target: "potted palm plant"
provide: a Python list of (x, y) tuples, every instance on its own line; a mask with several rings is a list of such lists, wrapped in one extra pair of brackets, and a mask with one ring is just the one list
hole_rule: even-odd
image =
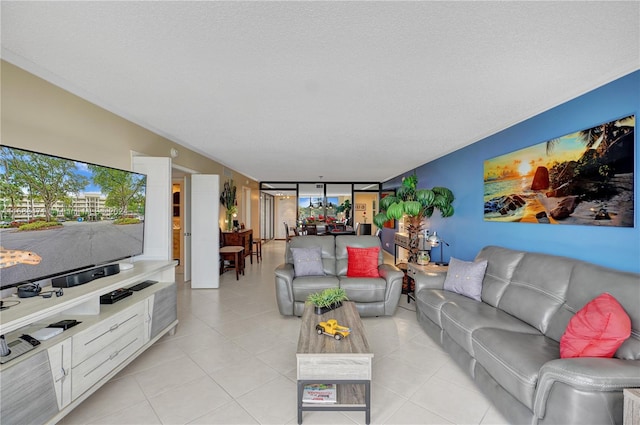
[(341, 306), (343, 301), (349, 300), (348, 299), (346, 292), (343, 288), (335, 287), (331, 288), (328, 288), (320, 292), (310, 294), (307, 298), (307, 301), (315, 305), (315, 313), (319, 315), (325, 313)]
[(374, 218), (374, 223), (381, 229), (387, 220), (394, 219), (399, 220), (406, 216), (407, 230), (409, 237), (409, 262), (416, 263), (419, 249), (419, 234), (423, 227), (425, 218), (430, 218), (436, 209), (441, 212), (442, 217), (451, 217), (454, 213), (453, 202), (455, 197), (450, 189), (443, 187), (434, 187), (430, 189), (417, 189), (418, 180), (415, 174), (403, 178), (401, 187), (397, 189), (396, 194), (380, 199), (380, 211)]

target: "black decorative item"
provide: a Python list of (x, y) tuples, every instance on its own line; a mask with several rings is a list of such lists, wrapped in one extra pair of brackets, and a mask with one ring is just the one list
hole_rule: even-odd
[(337, 302), (329, 306), (323, 307), (315, 306), (315, 311), (314, 309), (315, 314), (320, 315), (341, 307), (342, 306), (342, 302)]

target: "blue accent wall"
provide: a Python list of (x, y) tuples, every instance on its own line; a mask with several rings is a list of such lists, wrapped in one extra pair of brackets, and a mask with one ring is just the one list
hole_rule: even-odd
[[(606, 122), (634, 114), (637, 121), (640, 108), (640, 71), (636, 71), (574, 99), (459, 150), (416, 168), (420, 188), (443, 186), (450, 188), (456, 197), (454, 217), (442, 219), (437, 211), (428, 224), (430, 231), (436, 230), (440, 236), (451, 245), (444, 247), (444, 258), (446, 262), (450, 256), (465, 260), (472, 260), (481, 248), (488, 245), (496, 245), (509, 248), (567, 256), (621, 270), (640, 272), (640, 173), (637, 165), (640, 161), (640, 152), (636, 125), (634, 186), (635, 204), (635, 228), (592, 226), (486, 222), (483, 218), (483, 161), (491, 158)], [(393, 229), (383, 229), (383, 244), (386, 250), (393, 253)], [(409, 171), (383, 184), (384, 189), (399, 187), (402, 176), (411, 174), (413, 170)], [(435, 261), (440, 259), (440, 247), (431, 252)]]

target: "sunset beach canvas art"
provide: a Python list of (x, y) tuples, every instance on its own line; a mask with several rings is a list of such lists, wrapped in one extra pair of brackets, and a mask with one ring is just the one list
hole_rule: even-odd
[(634, 181), (635, 115), (631, 115), (541, 143), (513, 152), (484, 161), (484, 221), (634, 227)]

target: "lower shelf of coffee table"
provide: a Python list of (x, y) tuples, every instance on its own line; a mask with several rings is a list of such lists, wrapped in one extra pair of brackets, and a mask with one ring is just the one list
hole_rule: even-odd
[[(355, 405), (360, 406), (365, 406), (365, 383), (360, 384), (339, 384), (336, 386), (337, 392), (337, 403), (307, 403), (303, 401), (303, 406), (326, 406), (330, 407)], [(319, 383), (315, 381), (311, 382), (303, 381), (306, 383), (302, 386), (312, 383)]]
[[(370, 380), (298, 380), (298, 423), (302, 424), (302, 411), (320, 411), (324, 410), (331, 411), (365, 411), (365, 424), (370, 424), (370, 404), (371, 406)], [(337, 403), (306, 403), (302, 402), (302, 397), (304, 386), (310, 384), (337, 384)]]

